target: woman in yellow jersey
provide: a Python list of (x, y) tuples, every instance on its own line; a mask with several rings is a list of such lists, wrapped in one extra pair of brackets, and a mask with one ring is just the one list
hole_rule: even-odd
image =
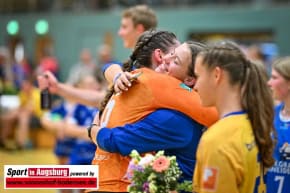
[(267, 86), (267, 82), (265, 74), (254, 64), (249, 61), (235, 44), (231, 42), (222, 42), (212, 46), (198, 54), (196, 59), (195, 72), (197, 80), (194, 88), (199, 92), (203, 106), (216, 106), (220, 117), (220, 120), (208, 129), (203, 135), (199, 144), (197, 152), (197, 161), (194, 176), (193, 188), (194, 192), (203, 193), (209, 192), (228, 193), (242, 193), (265, 192), (265, 188), (263, 171), (273, 165), (274, 161), (272, 156), (273, 148), (273, 142), (271, 136), (271, 132), (273, 132), (273, 103), (270, 91)]

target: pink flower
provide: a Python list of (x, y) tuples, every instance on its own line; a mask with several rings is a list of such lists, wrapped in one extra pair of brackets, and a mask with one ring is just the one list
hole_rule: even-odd
[(156, 159), (153, 163), (153, 167), (152, 165), (153, 170), (155, 170), (157, 172), (162, 172), (166, 170), (167, 170), (170, 165), (170, 161), (164, 156), (160, 156), (160, 157)]

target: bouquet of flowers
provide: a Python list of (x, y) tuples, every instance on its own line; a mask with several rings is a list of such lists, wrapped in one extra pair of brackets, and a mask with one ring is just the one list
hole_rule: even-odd
[(132, 182), (128, 187), (128, 192), (133, 193), (168, 193), (171, 191), (183, 191), (192, 192), (192, 182), (186, 181), (179, 184), (178, 180), (182, 172), (180, 170), (176, 161), (176, 156), (165, 156), (163, 151), (158, 151), (155, 155), (147, 154), (142, 158), (137, 151), (133, 150), (130, 155), (132, 159), (128, 167), (126, 177)]

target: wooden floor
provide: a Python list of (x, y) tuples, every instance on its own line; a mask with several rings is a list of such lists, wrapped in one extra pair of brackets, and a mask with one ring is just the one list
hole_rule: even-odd
[(56, 164), (57, 160), (53, 153), (53, 150), (49, 148), (50, 149), (44, 149), (26, 150), (9, 152), (2, 149), (0, 149), (0, 162), (1, 166), (0, 171), (0, 192), (3, 193), (56, 193), (59, 191), (55, 190), (48, 190), (50, 189), (44, 190), (40, 189), (36, 190), (32, 189), (27, 189), (23, 190), (19, 189), (14, 189), (4, 190), (4, 183), (3, 185), (4, 179), (4, 165), (45, 165)]

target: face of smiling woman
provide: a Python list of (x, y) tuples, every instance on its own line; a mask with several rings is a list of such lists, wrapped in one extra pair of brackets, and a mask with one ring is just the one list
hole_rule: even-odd
[(183, 43), (164, 56), (164, 58), (163, 64), (161, 64), (155, 71), (165, 73), (178, 79), (182, 81), (184, 81), (187, 76), (188, 78), (188, 69), (190, 64), (191, 66), (191, 52), (187, 44)]

